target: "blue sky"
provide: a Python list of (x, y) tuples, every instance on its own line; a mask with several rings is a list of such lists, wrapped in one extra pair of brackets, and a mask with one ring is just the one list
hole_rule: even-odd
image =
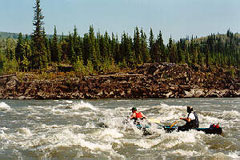
[[(148, 34), (151, 26), (156, 35), (161, 29), (165, 41), (167, 41), (170, 36), (176, 40), (192, 35), (200, 37), (208, 35), (211, 33), (225, 33), (229, 28), (234, 32), (240, 32), (240, 0), (41, 0), (41, 6), (44, 17), (44, 26), (48, 34), (53, 34), (54, 25), (56, 25), (58, 34), (73, 32), (74, 25), (76, 26), (81, 36), (88, 31), (89, 26), (93, 24), (95, 31), (99, 31), (102, 33), (106, 31), (116, 33), (120, 36), (124, 31), (132, 35), (135, 27), (137, 26), (141, 28)], [(36, 0), (0, 0), (0, 31), (30, 34), (33, 30), (32, 21), (33, 23), (33, 7)]]

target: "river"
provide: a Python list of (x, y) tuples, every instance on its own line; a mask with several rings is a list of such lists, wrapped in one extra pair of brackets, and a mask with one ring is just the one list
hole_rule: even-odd
[[(194, 98), (190, 99), (161, 99), (111, 100), (6, 100), (0, 100), (0, 159), (15, 160), (15, 159), (32, 160), (47, 159), (45, 160), (86, 159), (137, 159), (141, 160), (150, 159), (217, 159), (240, 159), (240, 98)], [(211, 135), (198, 131), (193, 130), (186, 132), (177, 132), (167, 133), (162, 129), (153, 124), (149, 131), (153, 135), (143, 136), (142, 131), (136, 128), (133, 123), (127, 124), (123, 123), (126, 118), (131, 114), (130, 109), (135, 106), (149, 118), (153, 118), (159, 121), (163, 125), (169, 125), (180, 118), (186, 116), (186, 105), (191, 105), (198, 114), (200, 123), (200, 127), (208, 127), (212, 123), (219, 123), (223, 130), (223, 135)], [(185, 123), (180, 121), (176, 125), (182, 125)]]

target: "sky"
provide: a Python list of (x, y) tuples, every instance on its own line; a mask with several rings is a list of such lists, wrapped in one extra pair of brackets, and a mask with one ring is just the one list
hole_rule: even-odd
[[(118, 34), (120, 37), (123, 32), (129, 33), (132, 37), (135, 27), (141, 28), (148, 34), (151, 27), (156, 37), (160, 30), (161, 31), (165, 42), (171, 37), (176, 40), (190, 36), (199, 37), (206, 36), (212, 33), (226, 33), (229, 28), (233, 33), (240, 32), (240, 0), (41, 0), (42, 14), (45, 16), (44, 21), (44, 27), (48, 35), (49, 34), (53, 34), (55, 24), (58, 34), (67, 34), (72, 33), (75, 25), (81, 37), (85, 33), (87, 33), (90, 25), (93, 25), (95, 31), (105, 32)], [(33, 17), (35, 0), (0, 0), (0, 31), (4, 32), (8, 32), (30, 34), (33, 32)]]

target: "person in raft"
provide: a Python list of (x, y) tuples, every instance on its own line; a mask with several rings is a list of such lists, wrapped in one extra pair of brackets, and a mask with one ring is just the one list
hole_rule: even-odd
[(187, 106), (187, 110), (188, 114), (186, 118), (180, 118), (180, 119), (185, 121), (186, 123), (185, 125), (181, 126), (178, 127), (178, 131), (183, 131), (188, 130), (194, 128), (198, 128), (199, 126), (199, 122), (198, 117), (196, 113), (197, 112), (193, 112), (193, 107), (189, 106)]
[(130, 120), (134, 120), (134, 124), (136, 124), (137, 121), (140, 120), (146, 119), (146, 116), (141, 112), (137, 111), (137, 109), (138, 108), (134, 107), (131, 109), (132, 113), (130, 117)]

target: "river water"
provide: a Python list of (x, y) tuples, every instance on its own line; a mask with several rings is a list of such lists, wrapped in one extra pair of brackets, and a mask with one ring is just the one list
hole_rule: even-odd
[[(128, 159), (197, 159), (224, 159), (240, 159), (240, 98), (200, 98), (198, 99), (156, 99), (134, 100), (50, 100), (43, 101), (31, 100), (0, 100), (0, 159), (14, 160), (19, 159), (29, 160), (46, 159), (56, 160), (61, 159)], [(223, 129), (224, 135), (210, 135), (194, 130), (186, 132), (178, 132), (166, 133), (155, 124), (148, 129), (153, 135), (143, 136), (142, 131), (138, 129), (131, 122), (128, 124), (123, 123), (126, 117), (130, 115), (130, 109), (135, 106), (149, 118), (153, 118), (158, 121), (163, 125), (170, 125), (181, 117), (186, 116), (186, 105), (191, 105), (198, 114), (200, 122), (200, 127), (208, 127), (212, 123), (219, 123)], [(184, 123), (180, 121), (175, 125), (183, 125)]]

